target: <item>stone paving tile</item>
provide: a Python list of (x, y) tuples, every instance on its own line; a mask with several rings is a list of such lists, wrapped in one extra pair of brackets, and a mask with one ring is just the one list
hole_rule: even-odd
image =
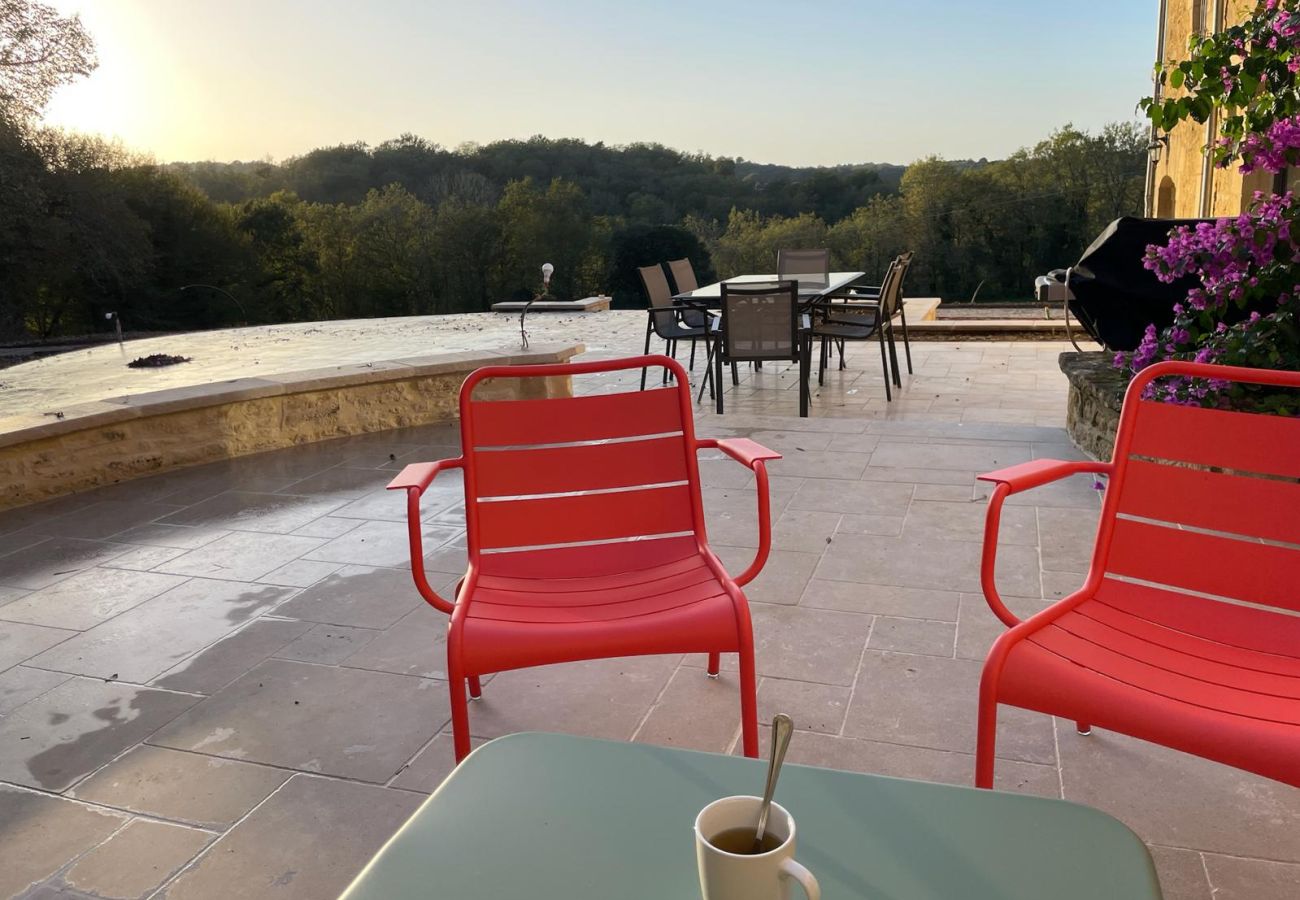
[(0, 781), (60, 792), (140, 741), (195, 703), (197, 699), (191, 695), (75, 677), (23, 706), (0, 722)]
[(928, 469), (924, 468), (869, 466), (864, 470), (861, 480), (874, 483), (893, 484), (920, 484), (964, 486), (970, 488), (973, 495), (976, 472), (969, 470)]
[(78, 785), (72, 793), (75, 798), (133, 812), (192, 824), (203, 828), (225, 830), (292, 776), (292, 771), (140, 744)]
[(725, 672), (715, 679), (707, 677), (703, 669), (682, 667), (676, 670), (644, 721), (634, 734), (633, 739), (640, 742), (720, 753), (728, 750), (740, 729), (740, 700), (738, 676), (732, 672)]
[(294, 560), (257, 579), (259, 583), (305, 588), (310, 586), (342, 568), (342, 564), (332, 563), (325, 563), (307, 560)]
[(370, 629), (330, 625), (315, 625), (307, 632), (275, 652), (275, 658), (295, 660), (320, 664), (338, 664), (383, 633)]
[(416, 590), (408, 570), (362, 566), (345, 566), (334, 573), (325, 577), (278, 608), (280, 615), (326, 624), (377, 629), (388, 628), (413, 610), (426, 605)]
[[(454, 741), (451, 733), (443, 732), (436, 736), (430, 744), (415, 757), (390, 783), (390, 787), (431, 794), (455, 768), (454, 753)], [(471, 739), (471, 748), (475, 749), (485, 742), (481, 739)]]
[(1300, 895), (1300, 864), (1257, 859), (1240, 858), (1207, 853), (1204, 857), (1215, 900), (1291, 900)]
[[(749, 601), (789, 605), (797, 604), (820, 558), (820, 554), (780, 550), (772, 550), (763, 569), (753, 581), (742, 588)], [(714, 545), (712, 548), (732, 576), (739, 576), (751, 563), (755, 554), (753, 549), (742, 547), (738, 548)]]
[(255, 620), (164, 673), (153, 681), (155, 685), (167, 689), (207, 695), (213, 694), (305, 633), (312, 627), (310, 623), (285, 619), (264, 617)]
[(823, 478), (807, 480), (799, 489), (789, 503), (790, 509), (838, 513), (903, 516), (912, 500), (913, 484), (906, 483), (870, 482)]
[(245, 622), (269, 610), (289, 595), (289, 589), (195, 578), (66, 641), (30, 661), (33, 666), (76, 674), (141, 684), (151, 681), (192, 655), (224, 637)]
[(1158, 873), (1164, 900), (1214, 900), (1206, 871), (1205, 864), (1200, 853), (1185, 849), (1153, 846), (1149, 848)]
[[(895, 537), (901, 535), (904, 521), (904, 516), (891, 516), (846, 514), (842, 516), (836, 530), (836, 534), (865, 534)], [(917, 485), (918, 490), (923, 485)]]
[(111, 618), (185, 582), (186, 578), (182, 576), (114, 569), (94, 568), (83, 572), (0, 607), (0, 619), (72, 630), (87, 631)]
[[(388, 522), (370, 521), (349, 532), (303, 554), (305, 559), (356, 565), (395, 567), (409, 566), (409, 540), (407, 526), (401, 522)], [(431, 552), (459, 535), (461, 529), (425, 525), (422, 531), (425, 551)]]
[(136, 571), (148, 571), (185, 553), (184, 549), (153, 546), (140, 546), (132, 549), (123, 554), (101, 564), (99, 568), (107, 568), (124, 569)]
[(0, 671), (25, 661), (77, 634), (73, 631), (34, 625), (4, 622), (0, 626)]
[(229, 491), (176, 511), (159, 519), (160, 524), (195, 526), (212, 526), (239, 531), (289, 533), (331, 512), (343, 504), (341, 499), (243, 491)]
[(15, 666), (0, 673), (0, 718), (8, 715), (26, 703), (40, 696), (68, 680), (71, 676), (61, 673), (21, 666)]
[(757, 692), (758, 717), (760, 722), (770, 722), (778, 712), (790, 715), (800, 730), (836, 734), (841, 731), (851, 695), (851, 689), (846, 687), (774, 678), (761, 678)]
[[(954, 541), (983, 542), (987, 503), (974, 501), (948, 502), (914, 500), (907, 511), (902, 534), (903, 539), (924, 542), (932, 541), (939, 542)], [(1037, 520), (1033, 508), (1003, 508), (998, 536), (999, 545), (1036, 546), (1038, 541)]]
[(960, 595), (956, 592), (822, 580), (814, 578), (808, 584), (799, 602), (800, 606), (886, 616), (913, 618), (949, 622), (957, 622)]
[(352, 636), (352, 650), (340, 661), (349, 667), (407, 675), (445, 679), (447, 662), (446, 644), (448, 620), (445, 615), (422, 603), (383, 632), (369, 631), (366, 635), (358, 634)]
[(208, 526), (178, 526), (154, 523), (126, 530), (116, 536), (116, 540), (123, 543), (175, 548), (185, 550), (197, 549), (229, 534), (230, 530)]
[(334, 467), (322, 471), (286, 486), (281, 492), (286, 494), (319, 495), (326, 497), (336, 506), (342, 506), (345, 499), (357, 497), (384, 489), (395, 473), (368, 468)]
[(338, 895), (423, 800), (419, 794), (298, 774), (205, 852), (197, 862), (166, 887), (167, 900), (228, 900), (235, 884), (249, 897), (273, 896), (287, 900), (317, 900)]
[(62, 879), (67, 885), (96, 897), (134, 898), (146, 896), (187, 863), (215, 837), (212, 833), (178, 825), (135, 819), (103, 843), (76, 861)]
[[(822, 579), (972, 593), (980, 590), (980, 566), (981, 544), (969, 541), (914, 540), (847, 535), (830, 545), (814, 575)], [(1003, 545), (998, 550), (997, 577), (999, 588), (1005, 593), (1022, 596), (1042, 594), (1037, 547)]]
[[(975, 745), (978, 686), (982, 665), (976, 661), (874, 651), (866, 651), (843, 732), (847, 736), (941, 750), (972, 752)], [(997, 754), (1004, 758), (1055, 766), (1057, 758), (1051, 717), (1005, 706), (1000, 709)]]
[(180, 506), (131, 500), (94, 503), (77, 511), (41, 524), (39, 528), (52, 536), (90, 539), (96, 540), (110, 537), (135, 526), (152, 522), (178, 510)]
[(952, 658), (956, 636), (956, 624), (912, 618), (877, 616), (867, 645), (869, 649)]
[(54, 584), (80, 571), (88, 569), (119, 556), (132, 548), (127, 545), (60, 537), (50, 539), (18, 551), (0, 557), (0, 585), (35, 590)]
[[(955, 655), (960, 658), (984, 661), (992, 644), (1008, 628), (992, 612), (982, 594), (961, 594), (960, 599), (960, 612)], [(1048, 607), (1050, 603), (1041, 600), (1011, 597), (1003, 595), (1002, 599), (1011, 612), (1023, 619)]]
[(127, 822), (126, 816), (49, 795), (23, 790), (0, 784), (0, 821), (3, 825), (3, 838), (0, 842), (0, 896), (17, 897), (60, 870), (71, 860), (101, 843)]
[(1236, 856), (1254, 856), (1280, 860), (1300, 860), (1300, 790), (1200, 758), (1096, 728), (1090, 736), (1078, 736), (1070, 726), (1058, 728), (1061, 766), (1065, 798), (1101, 809), (1120, 819), (1149, 842)]
[(871, 456), (871, 466), (912, 467), (990, 471), (1032, 460), (1032, 452), (1029, 446), (1006, 443), (937, 444), (932, 442), (882, 442)]
[(871, 626), (871, 617), (826, 610), (758, 603), (751, 603), (757, 671), (762, 676), (848, 686), (852, 685)]
[(470, 733), (485, 739), (522, 731), (544, 731), (577, 734), (619, 740), (630, 739), (662, 691), (679, 663), (679, 656), (652, 656), (588, 661), (499, 673), (484, 690), (482, 699), (470, 705)]
[(296, 529), (292, 533), (299, 536), (323, 538), (330, 539), (340, 536), (357, 527), (361, 524), (358, 520), (328, 516), (324, 516)]
[(234, 532), (163, 564), (156, 570), (170, 573), (245, 581), (253, 581), (319, 547), (325, 542), (320, 539), (278, 534), (259, 534), (244, 532)]
[(1043, 591), (1044, 597), (1050, 600), (1062, 599), (1078, 590), (1085, 584), (1087, 576), (1082, 573), (1056, 572), (1045, 570), (1042, 573)]
[[(894, 744), (796, 730), (791, 742), (786, 762), (842, 770), (968, 786), (972, 785), (974, 774), (974, 754)], [(995, 781), (995, 789), (1059, 798), (1059, 781), (1055, 767), (1010, 760), (999, 760)], [(760, 755), (766, 756), (769, 746), (770, 728), (761, 725)]]
[(392, 777), (450, 718), (448, 695), (443, 683), (389, 674), (271, 659), (261, 664), (149, 738), (149, 744), (380, 783)]
[(1100, 510), (1099, 506), (1090, 513), (1080, 509), (1043, 507), (1036, 509), (1043, 569), (1056, 572), (1088, 572), (1096, 537)]

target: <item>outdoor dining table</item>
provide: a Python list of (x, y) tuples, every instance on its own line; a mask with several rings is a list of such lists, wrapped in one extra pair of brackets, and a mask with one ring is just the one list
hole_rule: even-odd
[[(496, 739), (469, 756), (369, 863), (343, 895), (344, 900), (513, 900), (527, 898), (586, 900), (688, 900), (700, 897), (692, 826), (699, 809), (722, 796), (761, 793), (765, 762), (753, 759), (552, 734), (526, 733)], [(1132, 830), (1098, 810), (1059, 800), (787, 764), (775, 796), (797, 821), (797, 858), (818, 877), (824, 898), (883, 900), (1159, 900), (1161, 895), (1150, 854)]]
[[(851, 287), (867, 276), (865, 272), (831, 272), (824, 279), (808, 274), (789, 275), (786, 280), (796, 280), (800, 307), (807, 307), (809, 317), (814, 313), (814, 307), (831, 297), (844, 296)], [(745, 274), (705, 285), (694, 290), (680, 292), (672, 296), (674, 305), (685, 309), (707, 310), (720, 308), (723, 284), (742, 285), (765, 284), (777, 282), (780, 277), (776, 274)], [(801, 385), (799, 416), (804, 417), (808, 416), (807, 383)], [(809, 360), (803, 359), (800, 363), (800, 381), (807, 382), (810, 370)], [(810, 324), (806, 317), (803, 326)], [(811, 350), (805, 347), (805, 355)]]

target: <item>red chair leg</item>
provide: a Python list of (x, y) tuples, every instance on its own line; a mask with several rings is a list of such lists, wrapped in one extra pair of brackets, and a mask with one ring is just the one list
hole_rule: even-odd
[(469, 696), (471, 700), (476, 700), (481, 699), (482, 693), (482, 689), (479, 676), (472, 676), (468, 677)]
[(755, 758), (759, 756), (757, 715), (755, 662), (751, 642), (742, 644), (739, 655), (741, 711), (742, 723), (742, 748), (745, 756)]
[(978, 788), (989, 789), (993, 788), (997, 716), (997, 701), (993, 690), (988, 689), (989, 683), (986, 678), (981, 684), (978, 715), (975, 785)]
[(710, 678), (718, 678), (720, 671), (720, 659), (721, 655), (719, 652), (709, 653), (708, 660), (708, 666), (707, 673)]
[(1090, 723), (1086, 723), (1081, 721), (1076, 721), (1076, 730), (1078, 734), (1086, 736), (1092, 734), (1092, 728)]
[(449, 685), (455, 760), (458, 765), (469, 753), (471, 748), (468, 715), (468, 703), (466, 689), (466, 680), (462, 673), (460, 665), (449, 659)]

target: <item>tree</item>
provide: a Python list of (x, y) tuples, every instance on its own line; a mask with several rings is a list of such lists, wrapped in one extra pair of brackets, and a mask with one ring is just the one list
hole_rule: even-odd
[(15, 117), (34, 118), (40, 115), (56, 88), (87, 75), (97, 67), (94, 43), (82, 25), (79, 16), (63, 17), (49, 5), (31, 0), (0, 0), (0, 107), (8, 108)]
[(554, 295), (563, 299), (576, 299), (597, 288), (592, 276), (603, 274), (592, 271), (593, 255), (598, 252), (593, 243), (596, 226), (583, 194), (576, 184), (556, 177), (543, 192), (528, 178), (507, 185), (497, 209), (504, 239), (499, 283), (502, 297), (531, 296), (540, 286), (540, 266), (548, 261), (556, 267), (550, 290)]
[(610, 252), (610, 267), (604, 281), (616, 305), (622, 307), (638, 307), (646, 305), (637, 268), (659, 264), (669, 260), (688, 258), (701, 284), (713, 281), (715, 277), (710, 254), (698, 237), (684, 227), (668, 225), (651, 226), (635, 224), (614, 232)]

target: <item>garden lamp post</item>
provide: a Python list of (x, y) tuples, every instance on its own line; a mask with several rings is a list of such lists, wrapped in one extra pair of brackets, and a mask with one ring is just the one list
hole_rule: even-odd
[(529, 345), (525, 324), (526, 315), (533, 304), (547, 295), (549, 290), (549, 283), (556, 267), (548, 262), (542, 265), (542, 291), (527, 302), (521, 312), (520, 321), (520, 326), (523, 349), (527, 349)]
[(240, 311), (243, 323), (246, 323), (248, 319), (246, 311), (239, 300), (235, 296), (225, 289), (209, 284), (190, 284), (181, 287), (177, 290), (183, 292), (192, 288), (202, 288), (217, 292), (227, 297), (233, 302)]

